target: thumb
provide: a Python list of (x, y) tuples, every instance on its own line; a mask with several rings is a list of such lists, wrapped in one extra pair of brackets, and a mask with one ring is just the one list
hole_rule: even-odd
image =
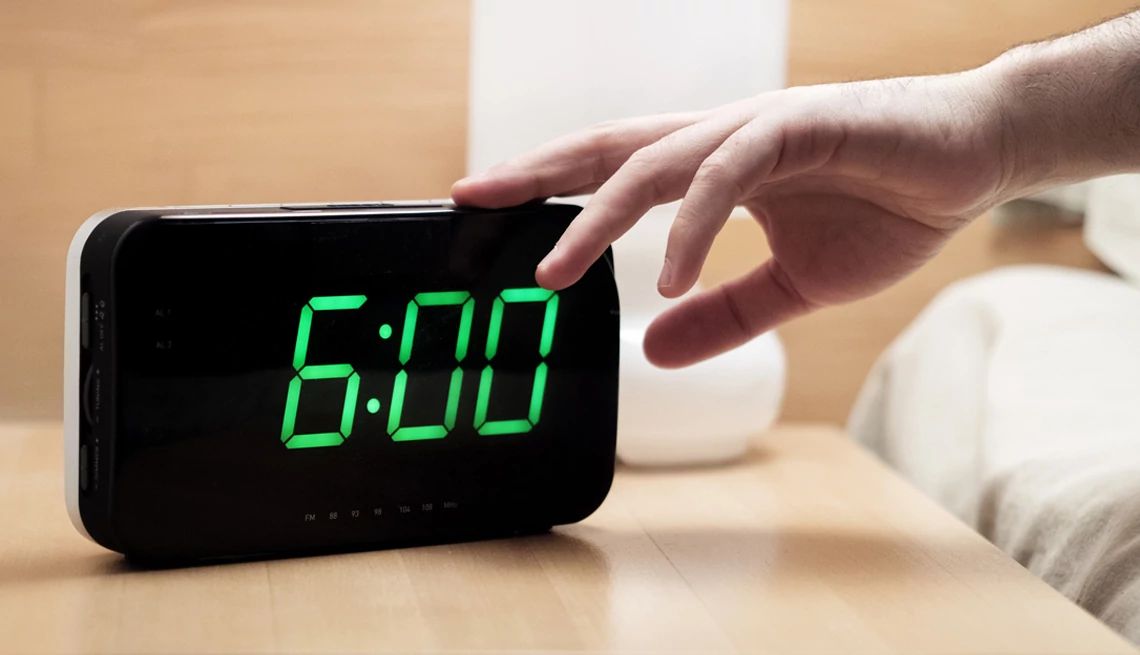
[(769, 259), (765, 264), (741, 277), (688, 298), (658, 316), (650, 325), (645, 336), (644, 351), (650, 362), (663, 368), (677, 368), (693, 364), (736, 347), (788, 320), (816, 309), (819, 305), (804, 298), (794, 287), (784, 270), (775, 259)]

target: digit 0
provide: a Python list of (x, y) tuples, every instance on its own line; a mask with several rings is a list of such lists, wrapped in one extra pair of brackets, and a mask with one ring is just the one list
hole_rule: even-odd
[(390, 407), (387, 430), (393, 441), (407, 441), (443, 438), (454, 428), (463, 376), (463, 370), (459, 365), (466, 356), (469, 342), (475, 301), (466, 290), (418, 293), (407, 306), (401, 339), (399, 358), (402, 368), (411, 358), (418, 315), (420, 307), (461, 306), (460, 323), (456, 341), (455, 356), (457, 365), (452, 372), (445, 407), (443, 423), (413, 426), (401, 425), (402, 411), (405, 401), (408, 373), (403, 367), (396, 375)]
[[(481, 373), (474, 416), (474, 425), (479, 435), (497, 435), (528, 433), (539, 422), (544, 398), (547, 375), (545, 359), (550, 352), (556, 323), (559, 298), (557, 292), (536, 287), (504, 289), (493, 303), (485, 352), (488, 364)], [(535, 369), (527, 416), (523, 418), (487, 421), (487, 415), (494, 378), (492, 361), (497, 353), (504, 311), (508, 303), (545, 303), (539, 346), (540, 361)]]

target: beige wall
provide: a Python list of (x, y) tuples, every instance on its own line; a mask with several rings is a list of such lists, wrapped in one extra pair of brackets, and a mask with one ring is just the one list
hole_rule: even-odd
[[(6, 0), (0, 15), (0, 313), (0, 418), (58, 416), (64, 251), (73, 230), (90, 213), (103, 207), (124, 205), (439, 196), (464, 167), (468, 4), (460, 0), (162, 1)], [(792, 0), (789, 81), (797, 83), (943, 70), (980, 62), (1014, 42), (1074, 28), (1125, 8), (1130, 2), (1103, 0)], [(1042, 233), (1029, 240), (999, 235), (980, 223), (922, 275), (881, 297), (797, 321), (784, 330), (792, 367), (787, 416), (841, 420), (872, 358), (936, 290), (965, 271), (982, 270), (1000, 262), (1046, 257), (1087, 265), (1091, 260), (1072, 233)], [(763, 241), (751, 226), (740, 222), (720, 244), (708, 277), (723, 277), (761, 255)]]

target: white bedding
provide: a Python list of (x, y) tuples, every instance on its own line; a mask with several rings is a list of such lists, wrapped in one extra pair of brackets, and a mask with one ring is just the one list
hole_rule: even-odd
[(1040, 577), (1132, 640), (1140, 644), (1140, 290), (1108, 275), (1049, 267), (1019, 267), (997, 271), (956, 284), (939, 296), (877, 362), (856, 404), (849, 425), (851, 433), (916, 484)]

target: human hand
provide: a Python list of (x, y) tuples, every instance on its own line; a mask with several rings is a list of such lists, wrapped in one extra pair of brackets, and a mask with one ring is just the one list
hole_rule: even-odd
[(795, 88), (772, 92), (705, 112), (661, 115), (607, 123), (561, 138), (479, 175), (456, 182), (451, 194), (458, 204), (493, 207), (519, 204), (535, 198), (596, 192), (535, 273), (539, 285), (557, 290), (575, 283), (602, 253), (653, 206), (684, 198), (670, 232), (659, 282), (660, 293), (675, 298), (693, 288), (714, 239), (735, 206), (745, 206), (767, 234), (773, 257), (748, 273), (721, 286), (689, 296), (659, 316), (649, 327), (644, 346), (648, 359), (663, 367), (681, 367), (726, 351), (798, 315), (826, 306), (866, 297), (894, 283), (933, 257), (954, 232), (1005, 196), (1010, 175), (998, 104), (980, 69), (959, 74)]

